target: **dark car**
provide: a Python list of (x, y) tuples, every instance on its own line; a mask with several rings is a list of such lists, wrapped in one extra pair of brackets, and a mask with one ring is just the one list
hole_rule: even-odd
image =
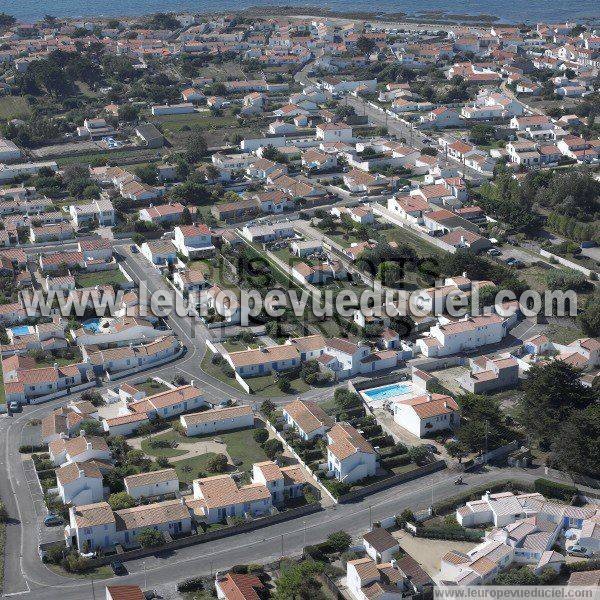
[(44, 525), (48, 527), (53, 526), (61, 525), (65, 522), (64, 521), (60, 516), (53, 514), (48, 514), (44, 519)]
[(122, 562), (118, 560), (114, 560), (110, 565), (112, 570), (115, 575), (127, 575), (128, 573), (127, 569), (126, 568)]

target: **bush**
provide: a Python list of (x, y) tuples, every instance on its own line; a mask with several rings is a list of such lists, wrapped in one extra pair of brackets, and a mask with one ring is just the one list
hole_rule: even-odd
[(566, 484), (557, 483), (543, 478), (535, 479), (534, 486), (535, 490), (545, 496), (560, 499), (566, 501), (570, 501), (578, 492), (577, 488)]
[(155, 530), (150, 528), (146, 528), (141, 531), (137, 536), (137, 540), (143, 548), (147, 548), (161, 546), (165, 544), (164, 534), (160, 531)]
[(111, 495), (108, 500), (108, 504), (110, 505), (113, 510), (118, 510), (130, 508), (135, 506), (136, 502), (134, 498), (125, 492), (119, 492)]
[(417, 527), (416, 536), (433, 539), (440, 539), (458, 541), (467, 541), (480, 542), (486, 532), (478, 530), (468, 529), (462, 527), (448, 526)]
[(195, 578), (190, 578), (178, 583), (177, 586), (177, 590), (181, 593), (200, 591), (204, 590), (204, 581), (202, 577), (193, 577)]
[(403, 510), (401, 514), (396, 516), (396, 523), (398, 527), (404, 527), (407, 522), (415, 523), (416, 519), (414, 513), (408, 508)]
[(227, 469), (228, 461), (227, 456), (223, 454), (217, 454), (216, 456), (212, 457), (209, 461), (207, 465), (207, 469), (212, 473), (223, 473)]
[(263, 448), (267, 456), (270, 460), (274, 460), (277, 455), (283, 451), (283, 446), (281, 442), (277, 439), (271, 439), (264, 443)]
[(46, 550), (45, 554), (44, 561), (48, 563), (57, 565), (61, 563), (63, 559), (66, 548), (65, 544), (60, 542), (53, 545)]
[(46, 450), (48, 448), (44, 445), (22, 445), (18, 448), (20, 453), (25, 453), (42, 452)]
[(351, 487), (349, 484), (335, 480), (323, 480), (322, 482), (325, 488), (336, 498), (342, 496), (350, 491)]
[(352, 542), (352, 538), (347, 532), (343, 531), (338, 531), (329, 535), (327, 539), (327, 543), (333, 552), (346, 552), (349, 548)]
[(256, 442), (260, 444), (262, 444), (268, 440), (269, 436), (268, 431), (263, 428), (259, 428), (261, 429), (256, 429), (253, 433), (253, 437)]
[(90, 570), (91, 566), (89, 560), (75, 553), (70, 553), (63, 559), (62, 564), (63, 568), (68, 572), (73, 573), (84, 573)]

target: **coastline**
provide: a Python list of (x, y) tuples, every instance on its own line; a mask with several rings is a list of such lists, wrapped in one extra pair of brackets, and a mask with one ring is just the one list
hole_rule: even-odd
[(207, 16), (237, 13), (247, 17), (313, 17), (371, 21), (404, 24), (467, 26), (510, 26), (519, 23), (533, 23), (545, 20), (556, 22), (568, 20), (575, 22), (600, 24), (600, 12), (593, 3), (585, 2), (586, 6), (590, 3), (589, 12), (582, 8), (583, 14), (574, 16), (566, 5), (562, 8), (556, 6), (555, 17), (544, 19), (536, 15), (536, 11), (524, 11), (522, 16), (508, 17), (500, 6), (494, 5), (498, 10), (494, 14), (489, 10), (464, 11), (464, 7), (457, 4), (449, 5), (447, 9), (430, 7), (410, 10), (410, 6), (395, 7), (390, 4), (379, 7), (377, 11), (362, 11), (359, 3), (355, 7), (350, 2), (348, 8), (343, 9), (300, 3), (296, 5), (285, 4), (283, 0), (281, 5), (268, 3), (251, 5), (244, 7), (236, 3), (233, 7), (225, 6), (220, 10), (201, 10), (200, 6), (190, 0), (170, 3), (144, 2), (119, 3), (114, 9), (103, 14), (86, 4), (85, 8), (91, 12), (82, 11), (80, 14), (76, 7), (83, 8), (79, 0), (64, 0), (52, 11), (41, 8), (31, 0), (23, 0), (18, 10), (10, 7), (3, 11), (22, 21), (32, 23), (43, 19), (44, 15), (49, 12), (59, 19), (70, 20), (86, 19), (92, 22), (112, 18), (131, 20), (156, 12), (197, 14)]

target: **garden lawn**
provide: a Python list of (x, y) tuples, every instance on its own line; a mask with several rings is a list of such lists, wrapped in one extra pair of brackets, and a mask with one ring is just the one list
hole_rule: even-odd
[(152, 438), (148, 439), (144, 439), (141, 443), (141, 448), (143, 452), (149, 456), (157, 457), (157, 458), (161, 457), (172, 458), (180, 456), (187, 454), (187, 450), (182, 450), (177, 448), (165, 447), (154, 447), (151, 445), (151, 441), (156, 438)]
[(213, 127), (219, 128), (235, 126), (239, 123), (234, 116), (230, 115), (215, 116), (209, 111), (197, 112), (186, 114), (160, 116), (152, 119), (155, 124), (160, 125), (164, 133), (176, 132), (180, 132), (186, 128), (199, 128), (207, 129)]
[(26, 98), (22, 96), (5, 96), (0, 98), (0, 119), (11, 120), (11, 119), (27, 117), (31, 114), (31, 108)]
[(200, 472), (204, 472), (208, 474), (207, 468), (209, 461), (217, 454), (210, 452), (209, 453), (172, 462), (171, 465), (176, 470), (179, 480), (186, 483), (192, 483), (193, 479), (197, 479)]
[(393, 241), (397, 242), (399, 244), (404, 244), (414, 249), (414, 250), (419, 257), (442, 256), (447, 254), (442, 250), (411, 233), (406, 229), (391, 225), (389, 228), (380, 230), (381, 232), (388, 242)]
[(220, 366), (212, 363), (213, 353), (207, 350), (206, 354), (200, 364), (200, 367), (202, 371), (218, 380), (223, 382), (235, 389), (245, 392), (234, 377), (228, 377), (222, 370)]
[(253, 436), (255, 429), (247, 429), (226, 433), (212, 434), (210, 438), (217, 438), (225, 443), (227, 447), (227, 452), (234, 463), (241, 460), (241, 463), (236, 465), (239, 470), (251, 472), (254, 463), (266, 461), (268, 458), (260, 445), (255, 441)]
[(149, 379), (140, 384), (135, 384), (135, 387), (145, 391), (147, 395), (152, 395), (169, 390), (170, 388), (164, 384), (155, 381), (151, 379)]
[(118, 270), (113, 270), (89, 273), (80, 274), (76, 276), (76, 281), (77, 287), (91, 287), (99, 285), (110, 285), (117, 286), (120, 284), (128, 283), (128, 281), (121, 271), (117, 269)]
[(254, 377), (245, 379), (253, 393), (257, 395), (269, 397), (276, 397), (288, 395), (297, 395), (306, 392), (312, 388), (300, 378), (293, 379), (291, 382), (291, 387), (288, 392), (284, 392), (279, 388), (278, 384), (273, 375), (266, 375), (259, 377)]

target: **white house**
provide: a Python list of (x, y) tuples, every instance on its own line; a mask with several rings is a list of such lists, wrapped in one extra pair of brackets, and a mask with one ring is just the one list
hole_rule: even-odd
[(438, 431), (457, 428), (460, 422), (460, 413), (457, 403), (449, 396), (441, 394), (427, 393), (404, 400), (398, 398), (393, 404), (394, 421), (414, 435), (420, 438)]
[(210, 255), (214, 252), (215, 248), (212, 241), (212, 232), (205, 224), (194, 224), (192, 225), (182, 225), (175, 227), (173, 243), (179, 252), (188, 258), (206, 257)]
[(286, 344), (281, 345), (228, 353), (226, 359), (235, 371), (243, 377), (248, 377), (264, 375), (276, 371), (283, 371), (288, 370), (300, 364), (300, 356), (298, 351), (294, 346)]
[(259, 483), (253, 483), (240, 486), (230, 475), (224, 474), (211, 477), (193, 480), (194, 500), (188, 502), (188, 504), (196, 514), (200, 513), (202, 519), (208, 524), (223, 522), (228, 518), (249, 516), (258, 517), (270, 514), (272, 506), (272, 495), (266, 485)]
[(341, 482), (352, 483), (376, 474), (378, 461), (377, 454), (369, 442), (353, 427), (347, 423), (336, 423), (327, 433), (327, 460), (329, 472)]
[(137, 539), (141, 531), (151, 528), (173, 537), (191, 532), (191, 515), (188, 507), (183, 499), (177, 499), (113, 511), (108, 503), (102, 502), (69, 508), (69, 524), (65, 529), (66, 546), (75, 547), (81, 554), (100, 549), (107, 550), (119, 544), (126, 548), (139, 546)]
[(382, 527), (375, 527), (369, 532), (363, 535), (363, 545), (368, 556), (377, 563), (389, 563), (400, 549), (399, 542), (388, 530)]
[(316, 126), (316, 139), (321, 140), (324, 142), (349, 142), (353, 140), (352, 126), (341, 123), (323, 123)]
[(94, 462), (83, 462), (75, 463), (69, 463), (55, 470), (58, 492), (63, 504), (69, 504), (76, 506), (103, 501), (103, 479), (102, 474), (97, 466)]
[(483, 316), (472, 317), (442, 325), (438, 324), (430, 329), (429, 335), (418, 339), (416, 345), (425, 357), (438, 357), (445, 356), (491, 344), (499, 343), (505, 336), (507, 332), (507, 327), (503, 318), (497, 315), (481, 315)]
[(174, 468), (165, 469), (132, 475), (128, 476), (123, 479), (126, 493), (136, 499), (154, 497), (169, 494), (176, 494), (179, 490), (179, 480), (176, 472)]
[(334, 424), (334, 420), (316, 403), (306, 400), (297, 399), (284, 406), (282, 409), (283, 416), (287, 426), (295, 428), (301, 438), (306, 441), (325, 436), (328, 429)]
[(111, 461), (112, 455), (105, 438), (96, 436), (87, 436), (82, 432), (79, 436), (69, 439), (60, 438), (49, 443), (49, 453), (50, 459), (56, 466), (72, 463), (79, 463), (93, 460), (106, 461)]
[(170, 241), (164, 240), (152, 240), (147, 242), (143, 242), (140, 248), (141, 254), (150, 262), (158, 267), (174, 264), (176, 260), (176, 249)]
[(301, 497), (303, 494), (303, 488), (306, 482), (305, 476), (300, 465), (294, 464), (282, 467), (271, 461), (266, 461), (253, 464), (252, 483), (265, 485), (270, 491), (273, 505), (282, 505), (287, 500)]
[(181, 424), (185, 430), (187, 436), (203, 435), (236, 429), (251, 428), (254, 424), (254, 416), (251, 406), (243, 405), (212, 409), (202, 412), (185, 414), (180, 417)]

